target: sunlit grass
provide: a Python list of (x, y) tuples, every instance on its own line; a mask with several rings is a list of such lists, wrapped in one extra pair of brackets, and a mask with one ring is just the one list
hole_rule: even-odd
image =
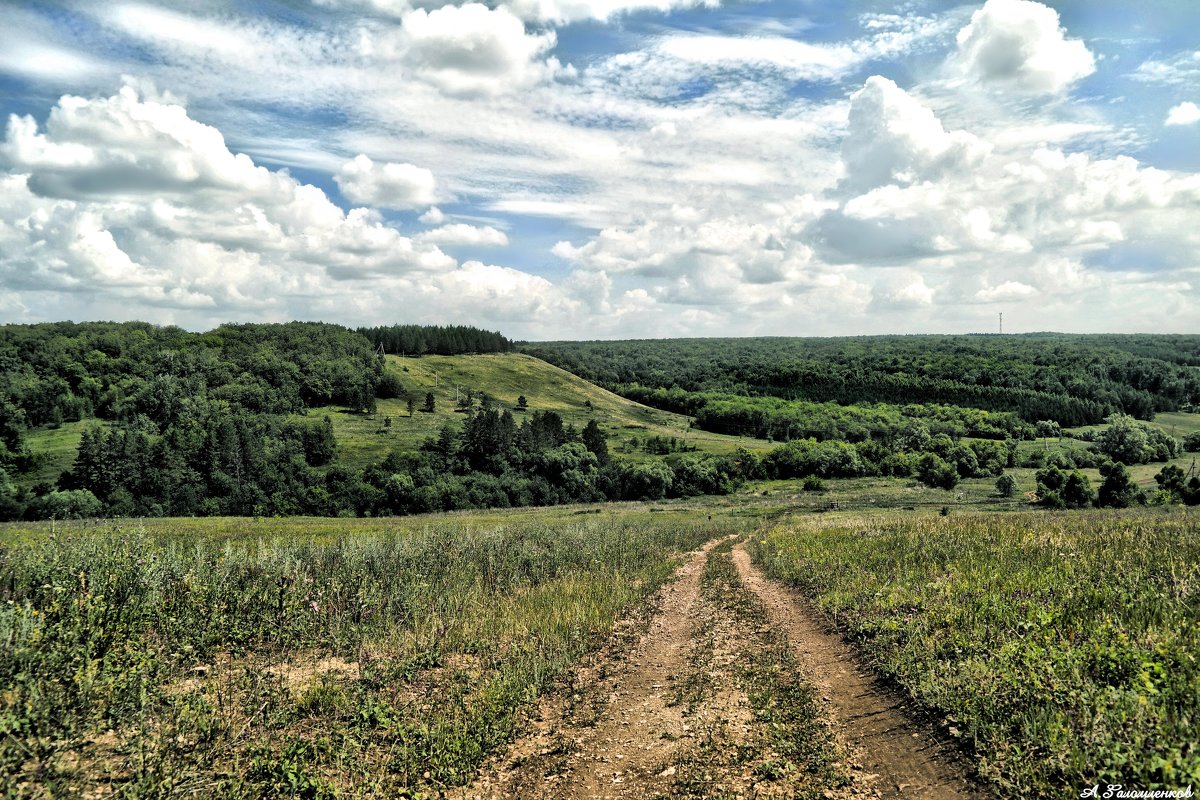
[(795, 583), (862, 645), (878, 668), (901, 684), (923, 706), (944, 717), (977, 752), (979, 775), (1009, 797), (1058, 797), (1064, 787), (1123, 782), (1126, 786), (1176, 788), (1200, 781), (1200, 752), (1193, 727), (1200, 713), (1200, 525), (1194, 511), (1131, 512), (884, 517), (797, 518), (755, 538), (751, 551), (770, 573)]
[(575, 661), (602, 642), (619, 614), (636, 605), (670, 576), (678, 555), (712, 537), (744, 529), (746, 524), (685, 510), (655, 514), (630, 507), (627, 514), (485, 514), (393, 521), (283, 520), (257, 525), (251, 520), (156, 521), (150, 526), (7, 530), (0, 552), (0, 770), (9, 797), (75, 795), (110, 787), (120, 796), (145, 797), (184, 792), (210, 796), (396, 796), (404, 790), (430, 791), (467, 780), (483, 757), (512, 736), (523, 709)]

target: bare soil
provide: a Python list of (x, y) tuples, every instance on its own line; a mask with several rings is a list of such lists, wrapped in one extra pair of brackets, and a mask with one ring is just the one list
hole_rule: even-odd
[[(842, 800), (881, 798), (973, 798), (959, 762), (931, 732), (909, 721), (899, 700), (858, 665), (850, 648), (821, 628), (811, 610), (789, 591), (760, 575), (739, 546), (731, 556), (752, 603), (763, 605), (758, 625), (702, 593), (701, 579), (714, 542), (694, 553), (639, 617), (620, 622), (609, 645), (590, 662), (578, 668), (565, 691), (543, 699), (525, 734), (484, 766), (474, 784), (449, 793), (458, 800), (493, 798), (549, 799), (718, 797), (725, 798), (809, 797)], [(758, 660), (783, 633), (801, 671), (821, 700), (819, 728), (830, 763), (820, 766), (795, 762), (776, 750), (781, 732), (760, 698), (748, 697), (747, 662)], [(764, 661), (755, 665), (759, 675), (787, 667)]]
[(829, 704), (830, 715), (863, 766), (872, 776), (881, 796), (937, 800), (979, 797), (967, 780), (962, 757), (955, 746), (913, 719), (902, 698), (879, 680), (871, 670), (862, 665), (854, 651), (840, 637), (826, 631), (820, 623), (820, 616), (802, 595), (762, 575), (752, 563), (750, 556), (741, 545), (734, 548), (733, 559), (743, 581), (763, 603), (771, 620), (791, 642), (797, 659)]

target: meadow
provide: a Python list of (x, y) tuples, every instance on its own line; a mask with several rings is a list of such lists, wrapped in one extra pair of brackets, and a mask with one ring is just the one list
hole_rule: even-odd
[(628, 505), (603, 512), (584, 509), (373, 520), (159, 520), (150, 525), (130, 524), (11, 526), (0, 532), (0, 781), (5, 798), (76, 796), (349, 797), (426, 797), (467, 780), (488, 754), (511, 737), (523, 711), (572, 664), (606, 640), (617, 616), (638, 606), (672, 573), (678, 555), (711, 538), (744, 530), (747, 522), (682, 507), (666, 512)]
[(838, 514), (789, 518), (754, 535), (749, 550), (769, 574), (797, 586), (891, 680), (973, 754), (977, 778), (1006, 798), (1061, 797), (1065, 788), (1111, 783), (1140, 788), (1179, 788), (1200, 782), (1200, 752), (1193, 727), (1200, 714), (1200, 523), (1194, 511), (1173, 511), (921, 515)]
[[(552, 411), (560, 415), (565, 423), (581, 429), (594, 419), (608, 437), (610, 450), (634, 461), (652, 458), (641, 446), (649, 436), (677, 440), (680, 445), (704, 453), (729, 454), (741, 447), (765, 453), (769, 443), (746, 437), (728, 436), (690, 428), (688, 417), (630, 401), (534, 357), (518, 353), (491, 353), (447, 356), (429, 355), (418, 357), (387, 355), (385, 367), (396, 378), (416, 407), (410, 416), (405, 398), (379, 399), (375, 414), (352, 413), (339, 406), (316, 407), (307, 411), (309, 418), (331, 417), (338, 444), (338, 463), (359, 468), (380, 461), (392, 450), (415, 451), (428, 438), (436, 438), (443, 425), (461, 426), (464, 415), (456, 409), (459, 396), (468, 391), (476, 398), (483, 392), (500, 407), (515, 412), (520, 423), (521, 412), (516, 410), (519, 397), (526, 397), (527, 412)], [(421, 410), (427, 393), (434, 395), (435, 407), (431, 413)]]

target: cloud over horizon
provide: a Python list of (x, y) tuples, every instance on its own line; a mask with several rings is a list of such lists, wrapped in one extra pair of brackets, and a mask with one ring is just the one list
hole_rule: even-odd
[(1158, 43), (1113, 43), (1118, 30), (1032, 0), (992, 0), (967, 8), (932, 2), (916, 13), (809, 9), (811, 20), (705, 0), (516, 0), (499, 4), (337, 0), (300, 4), (287, 20), (265, 18), (239, 2), (182, 12), (148, 1), (97, 6), (67, 1), (58, 17), (32, 9), (0, 9), (0, 20), (21, 45), (0, 58), (7, 121), (0, 152), (0, 315), (11, 322), (71, 318), (139, 318), (197, 328), (238, 320), (324, 319), (353, 325), (403, 321), (473, 323), (525, 338), (989, 331), (996, 312), (1005, 311), (1006, 330), (1196, 330), (1200, 284), (1200, 124), (1186, 74), (1200, 74), (1200, 56), (1159, 33)]

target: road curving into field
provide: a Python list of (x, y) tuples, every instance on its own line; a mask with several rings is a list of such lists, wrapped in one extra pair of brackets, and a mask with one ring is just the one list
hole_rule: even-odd
[(803, 601), (756, 570), (742, 546), (723, 538), (693, 552), (640, 618), (619, 623), (609, 647), (577, 670), (567, 690), (542, 700), (525, 733), (484, 767), (474, 783), (450, 794), (459, 800), (490, 798), (681, 798), (685, 797), (872, 798), (975, 798), (961, 764), (938, 738), (905, 716), (900, 700), (860, 667), (848, 647), (822, 630)]

